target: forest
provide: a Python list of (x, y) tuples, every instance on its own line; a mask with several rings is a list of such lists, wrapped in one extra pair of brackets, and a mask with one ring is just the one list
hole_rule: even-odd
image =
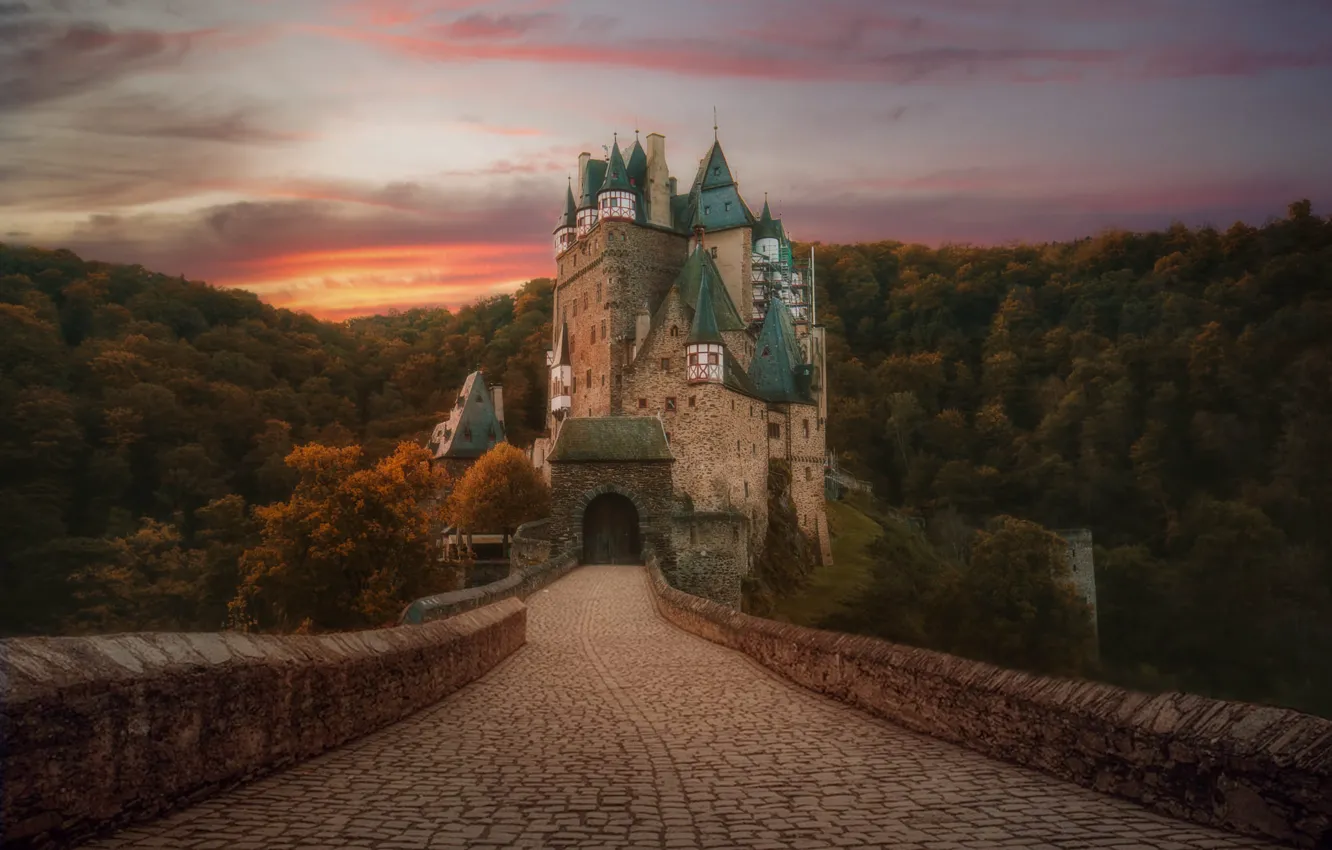
[[(931, 558), (911, 560), (915, 544), (880, 550), (873, 586), (836, 625), (930, 646), (944, 640), (929, 622), (963, 618), (939, 602), (949, 565), (994, 563), (1013, 540), (1037, 540), (1045, 529), (1090, 528), (1096, 541), (1100, 662), (1084, 673), (1147, 689), (1180, 688), (1219, 696), (1270, 701), (1332, 715), (1332, 474), (1332, 222), (1301, 201), (1264, 226), (1105, 233), (1076, 242), (986, 247), (901, 244), (816, 245), (819, 321), (828, 327), (829, 446), (899, 512), (919, 519)], [(413, 462), (412, 448), (444, 414), (467, 373), (479, 366), (504, 389), (509, 439), (525, 445), (543, 428), (544, 350), (549, 337), (552, 281), (540, 279), (458, 310), (420, 309), (335, 323), (270, 307), (251, 294), (51, 251), (0, 245), (0, 634), (82, 633), (137, 629), (215, 629), (233, 625), (242, 554), (272, 546), (292, 505), (332, 467), (344, 470), (336, 488), (378, 486)], [(293, 572), (293, 594), (327, 577)], [(399, 601), (380, 597), (365, 604), (384, 615)], [(952, 633), (951, 648), (979, 639)], [(995, 593), (979, 581), (973, 597)]]
[[(1147, 690), (1176, 688), (1223, 697), (1277, 702), (1332, 716), (1332, 425), (1332, 222), (1301, 201), (1267, 225), (1192, 229), (1179, 225), (1154, 233), (1109, 232), (1067, 244), (931, 248), (894, 242), (816, 247), (821, 323), (828, 325), (831, 445), (893, 506), (924, 521), (929, 542), (952, 563), (967, 562), (978, 531), (1002, 514), (1054, 529), (1090, 528), (1096, 547), (1101, 677)], [(884, 552), (872, 588), (840, 626), (888, 636), (901, 633), (900, 612), (929, 610), (939, 576), (905, 573), (899, 553)], [(934, 643), (927, 628), (917, 642)]]

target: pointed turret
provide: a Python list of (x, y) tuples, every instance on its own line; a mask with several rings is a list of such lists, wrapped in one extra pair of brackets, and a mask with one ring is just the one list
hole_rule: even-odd
[(631, 185), (624, 160), (616, 140), (612, 148), (603, 184), (597, 194), (598, 214), (601, 219), (610, 219), (634, 221), (637, 216), (637, 200), (636, 193)]
[(577, 210), (570, 179), (567, 191), (565, 211), (560, 217), (554, 232), (554, 249), (557, 257), (571, 246), (572, 246), (576, 238), (576, 220)]
[(797, 341), (792, 318), (788, 307), (779, 297), (770, 301), (756, 344), (755, 355), (749, 368), (749, 376), (762, 397), (773, 402), (813, 403), (810, 393), (811, 366), (804, 362), (804, 356)]
[(707, 270), (705, 268), (700, 282), (697, 302), (689, 334), (686, 340), (687, 379), (691, 383), (722, 383), (724, 379), (725, 345), (718, 327)]
[(641, 194), (645, 191), (647, 183), (647, 172), (648, 166), (646, 152), (636, 137), (633, 147), (630, 151), (626, 164), (626, 170), (631, 186)]
[(768, 260), (774, 261), (778, 259), (781, 245), (785, 238), (784, 232), (781, 221), (773, 217), (765, 193), (765, 200), (762, 212), (757, 223), (752, 227), (752, 237), (753, 251), (764, 256)]

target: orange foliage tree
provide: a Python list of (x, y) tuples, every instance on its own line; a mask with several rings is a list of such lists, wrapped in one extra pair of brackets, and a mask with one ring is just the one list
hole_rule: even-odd
[(445, 589), (445, 577), (438, 575), (434, 528), (442, 518), (437, 494), (448, 484), (444, 471), (432, 468), (427, 450), (405, 441), (390, 455), (369, 468), (361, 468), (362, 449), (358, 446), (335, 447), (312, 443), (295, 448), (285, 459), (300, 477), (290, 500), (254, 509), (263, 542), (244, 552), (241, 561), (242, 584), (230, 607), (232, 624), (241, 628), (270, 628), (280, 630), (342, 629), (379, 625), (391, 620), (413, 598)]
[(549, 489), (523, 451), (506, 442), (497, 444), (476, 461), (463, 475), (447, 501), (446, 512), (449, 521), (460, 529), (503, 533), (506, 551), (509, 537), (522, 523), (548, 515), (550, 508)]

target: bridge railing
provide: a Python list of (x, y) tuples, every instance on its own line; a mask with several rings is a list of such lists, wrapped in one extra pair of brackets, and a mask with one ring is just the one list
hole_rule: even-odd
[(514, 598), (428, 626), (313, 635), (255, 635), (233, 632), (199, 634), (144, 633), (85, 637), (14, 638), (0, 641), (0, 790), (3, 794), (0, 846), (48, 848), (73, 845), (87, 836), (162, 813), (173, 807), (309, 757), (400, 720), (478, 678), (525, 643), (526, 608)]
[(1332, 722), (1287, 709), (1216, 700), (1183, 693), (1147, 695), (1100, 683), (1044, 677), (867, 637), (811, 629), (750, 616), (671, 587), (657, 567), (655, 553), (646, 556), (659, 612), (684, 630), (738, 650), (794, 682), (914, 730), (1101, 791), (1130, 799), (1168, 815), (1306, 847), (1332, 847)]

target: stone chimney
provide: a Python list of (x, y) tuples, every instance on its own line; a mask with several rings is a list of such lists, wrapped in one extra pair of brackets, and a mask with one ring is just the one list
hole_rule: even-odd
[(647, 160), (647, 218), (649, 223), (667, 227), (672, 226), (670, 205), (671, 189), (669, 170), (666, 160), (664, 135), (657, 133), (652, 133), (647, 136), (646, 156)]
[(591, 157), (590, 152), (580, 152), (578, 159), (578, 171), (577, 184), (578, 188), (575, 192), (575, 202), (576, 206), (582, 206), (582, 197), (586, 180), (587, 167)]
[(491, 396), (496, 418), (502, 426), (505, 424), (504, 408), (503, 403), (503, 393), (502, 386), (497, 385), (490, 388)]

